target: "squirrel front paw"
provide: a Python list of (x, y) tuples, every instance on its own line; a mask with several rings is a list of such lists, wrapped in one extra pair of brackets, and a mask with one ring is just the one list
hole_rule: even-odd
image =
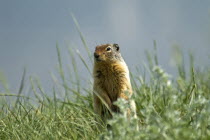
[(119, 107), (115, 105), (112, 105), (111, 108), (112, 111), (116, 113), (119, 113), (120, 111)]

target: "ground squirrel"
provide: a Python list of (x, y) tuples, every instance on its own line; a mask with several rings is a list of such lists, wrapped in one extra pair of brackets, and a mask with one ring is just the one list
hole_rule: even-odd
[[(107, 103), (106, 104), (112, 112), (119, 112), (119, 108), (115, 105), (114, 106), (113, 102), (117, 101), (118, 98), (123, 98), (127, 100), (129, 99), (125, 92), (132, 94), (132, 89), (130, 81), (129, 72), (128, 68), (124, 60), (121, 55), (119, 50), (120, 48), (118, 44), (106, 44), (102, 45), (96, 46), (94, 54), (94, 65), (93, 72), (94, 82), (93, 89), (94, 109), (96, 113), (100, 115), (103, 118), (101, 119), (105, 119), (109, 116), (111, 116), (110, 111), (108, 111), (103, 102)], [(133, 100), (131, 104), (132, 110), (136, 111), (135, 110), (135, 103)]]

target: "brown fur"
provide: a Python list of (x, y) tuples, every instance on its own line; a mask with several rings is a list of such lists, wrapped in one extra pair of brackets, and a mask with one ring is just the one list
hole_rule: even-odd
[[(130, 83), (129, 72), (129, 71), (126, 64), (121, 56), (120, 52), (119, 51), (119, 46), (114, 44), (107, 44), (98, 46), (97, 45), (94, 55), (98, 55), (97, 59), (95, 58), (93, 73), (94, 79), (94, 84), (93, 88), (94, 92), (94, 108), (95, 112), (101, 116), (104, 120), (104, 116), (105, 108), (104, 110), (103, 100), (111, 110), (111, 111), (115, 112), (119, 112), (119, 108), (115, 105), (113, 105), (113, 101), (114, 102), (119, 98), (123, 98), (127, 100), (128, 100), (129, 96), (126, 96), (125, 92), (130, 92), (128, 93), (132, 94), (132, 88)], [(107, 51), (107, 47), (111, 47), (111, 51)]]

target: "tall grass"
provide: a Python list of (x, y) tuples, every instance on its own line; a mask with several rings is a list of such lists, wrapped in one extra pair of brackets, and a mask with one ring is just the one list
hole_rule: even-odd
[[(6, 78), (1, 72), (0, 74), (1, 88), (0, 95), (0, 139), (90, 139), (166, 139), (210, 139), (210, 67), (208, 66), (204, 71), (194, 68), (193, 57), (194, 56), (190, 55), (190, 71), (186, 72), (184, 61), (180, 50), (175, 51), (180, 60), (177, 64), (177, 70), (179, 75), (176, 77), (172, 77), (159, 66), (156, 43), (154, 40), (154, 54), (147, 53), (148, 64), (141, 67), (144, 71), (136, 74), (131, 72), (131, 78), (134, 94), (133, 98), (137, 106), (137, 118), (131, 118), (128, 121), (124, 114), (115, 114), (113, 118), (107, 122), (112, 126), (108, 131), (106, 124), (102, 122), (99, 116), (94, 113), (92, 105), (92, 87), (84, 88), (81, 84), (80, 76), (78, 72), (78, 66), (75, 58), (77, 57), (81, 60), (87, 71), (91, 74), (92, 62), (92, 58), (87, 45), (80, 31), (80, 36), (88, 54), (90, 60), (85, 60), (82, 55), (71, 48), (68, 49), (71, 60), (71, 64), (69, 68), (70, 73), (70, 77), (63, 71), (64, 67), (62, 62), (60, 48), (56, 45), (59, 67), (58, 71), (59, 77), (51, 73), (52, 80), (55, 84), (52, 88), (52, 93), (46, 93), (43, 88), (38, 79), (33, 77), (30, 78), (31, 86), (28, 92), (34, 94), (34, 97), (28, 96), (23, 92), (25, 80), (25, 70), (23, 74), (19, 90), (17, 93), (11, 93)], [(124, 110), (128, 105), (125, 101), (120, 100), (116, 103)], [(78, 29), (79, 31), (79, 25), (74, 17)]]

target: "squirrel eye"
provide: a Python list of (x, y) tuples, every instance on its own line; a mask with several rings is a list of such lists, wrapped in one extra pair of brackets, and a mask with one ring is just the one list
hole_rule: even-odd
[(110, 51), (111, 49), (112, 48), (108, 47), (107, 46), (106, 51)]

